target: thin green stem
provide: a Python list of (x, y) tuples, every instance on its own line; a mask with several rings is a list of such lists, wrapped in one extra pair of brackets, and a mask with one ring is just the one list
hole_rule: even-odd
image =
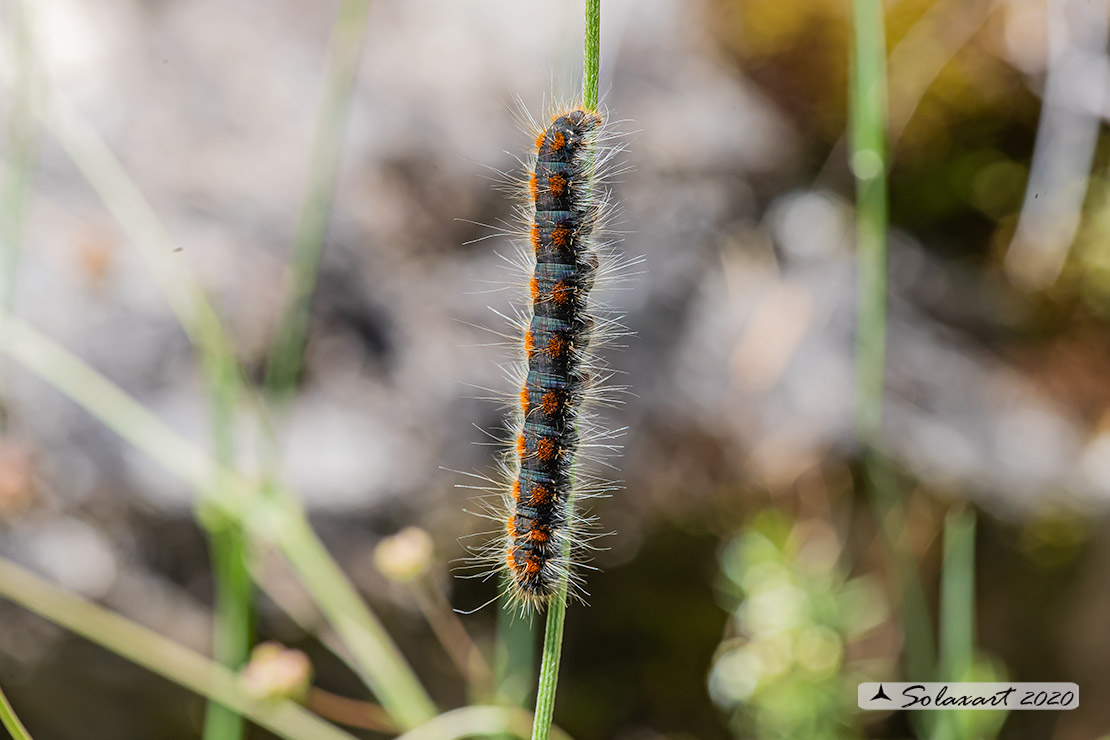
[[(944, 551), (941, 580), (938, 681), (968, 681), (974, 658), (975, 632), (975, 540), (976, 518), (974, 511), (962, 506), (947, 512), (944, 527)], [(945, 712), (934, 726), (933, 740), (965, 740), (968, 727), (959, 722), (956, 713)]]
[(367, 28), (367, 20), (371, 4), (368, 0), (344, 0), (340, 6), (331, 36), (325, 94), (319, 111), (306, 191), (292, 248), (290, 293), (285, 312), (269, 356), (265, 380), (267, 390), (273, 400), (284, 401), (294, 386), (300, 373), (307, 334), (310, 303), (315, 286), (334, 193), (344, 130)]
[(22, 2), (16, 2), (12, 9), (14, 17), (10, 27), (10, 46), (15, 52), (11, 61), (16, 72), (9, 123), (8, 148), (11, 162), (4, 174), (2, 212), (0, 216), (0, 247), (3, 251), (0, 267), (0, 306), (5, 310), (12, 310), (31, 172), (35, 161), (38, 147), (38, 133), (33, 110), (37, 75), (31, 48), (30, 9)]
[(31, 736), (15, 713), (4, 692), (0, 688), (0, 724), (8, 730), (12, 740), (32, 740)]
[(886, 134), (887, 116), (886, 48), (881, 0), (854, 0), (855, 49), (853, 91), (851, 168), (856, 178), (859, 300), (857, 350), (857, 427), (860, 438), (868, 445), (876, 443), (881, 432), (885, 357), (886, 319), (886, 252), (887, 218)]
[(592, 111), (597, 109), (599, 96), (598, 90), (599, 80), (600, 52), (600, 6), (601, 0), (586, 0), (584, 55), (583, 100), (584, 108)]
[[(932, 635), (925, 598), (914, 558), (904, 534), (906, 517), (893, 472), (881, 453), (886, 334), (888, 193), (887, 176), (887, 128), (888, 124), (886, 44), (882, 0), (853, 0), (854, 52), (852, 63), (851, 97), (850, 166), (856, 181), (856, 225), (858, 280), (858, 314), (856, 368), (856, 433), (863, 449), (867, 488), (888, 556), (892, 562), (900, 601), (907, 669), (913, 681), (927, 681), (934, 670)], [(914, 718), (927, 727), (935, 720), (929, 715)]]
[[(215, 659), (232, 670), (238, 670), (246, 663), (252, 646), (254, 621), (253, 604), (254, 591), (248, 564), (246, 535), (240, 523), (222, 514), (200, 497), (197, 506), (198, 519), (208, 534), (211, 567), (215, 589), (213, 650)], [(241, 370), (234, 357), (219, 351), (204, 351), (208, 346), (200, 348), (205, 371), (210, 420), (210, 435), (216, 463), (228, 471), (235, 467), (234, 430), (242, 392)], [(241, 740), (246, 730), (242, 717), (216, 702), (209, 701), (205, 717), (204, 740)], [(221, 498), (228, 494), (222, 490), (213, 490), (208, 497)]]
[[(550, 732), (557, 690), (568, 590), (568, 576), (564, 575), (560, 582), (555, 595), (547, 604), (547, 615), (538, 686), (532, 740), (548, 740)], [(596, 110), (598, 103), (598, 87), (600, 56), (600, 0), (585, 0), (584, 74), (583, 79), (583, 105), (588, 110)], [(570, 562), (570, 540), (563, 541), (561, 556), (565, 564)], [(567, 521), (573, 517), (575, 504), (572, 494), (568, 499)], [(572, 472), (570, 489), (573, 493), (574, 476)]]
[(359, 663), (364, 680), (401, 727), (412, 728), (436, 715), (434, 705), (384, 629), (308, 525), (292, 494), (280, 490), (276, 495), (261, 495), (257, 487), (218, 464), (169, 428), (110, 381), (17, 318), (0, 314), (0, 349), (75, 401), (116, 433), (205, 496), (210, 491), (221, 490), (220, 498), (209, 497), (204, 501), (243, 527), (249, 534), (279, 548)]
[[(886, 556), (892, 564), (892, 588), (898, 595), (900, 616), (902, 625), (906, 672), (910, 680), (927, 681), (935, 674), (935, 648), (928, 602), (918, 569), (906, 535), (906, 511), (899, 494), (895, 473), (889, 461), (875, 450), (868, 450), (864, 459), (865, 487), (879, 525), (879, 532)], [(921, 723), (928, 724), (934, 721), (934, 713), (928, 712), (915, 715)]]
[[(141, 405), (91, 367), (19, 319), (0, 313), (0, 349), (40, 378), (74, 400), (103, 423), (186, 483), (201, 491), (211, 490), (218, 472), (215, 463), (199, 449), (175, 433)], [(244, 506), (237, 490), (236, 494), (222, 498), (215, 504), (231, 512), (240, 511)]]
[(947, 513), (944, 526), (944, 555), (941, 584), (939, 680), (961, 681), (972, 665), (975, 636), (975, 581), (974, 577), (976, 517), (974, 511), (961, 506)]
[[(253, 636), (252, 584), (246, 564), (246, 551), (247, 545), (243, 531), (236, 523), (228, 521), (223, 529), (213, 527), (208, 530), (215, 594), (213, 653), (215, 659), (232, 670), (238, 670), (248, 660)], [(241, 717), (218, 702), (210, 701), (206, 710), (204, 732), (204, 740), (237, 740), (243, 736), (245, 728)]]
[[(39, 138), (39, 130), (34, 117), (38, 76), (31, 48), (31, 10), (24, 1), (13, 4), (9, 48), (14, 50), (14, 58), (9, 62), (16, 71), (9, 125), (8, 148), (11, 161), (3, 171), (3, 186), (0, 204), (0, 309), (11, 312), (14, 302), (31, 174), (37, 157)], [(8, 413), (4, 399), (6, 379), (0, 374), (0, 432), (7, 427)]]
[(0, 558), (0, 595), (100, 645), (145, 668), (202, 695), (218, 701), (286, 740), (353, 740), (352, 736), (332, 726), (290, 701), (279, 699), (260, 701), (253, 699), (243, 689), (235, 673), (193, 651), (125, 618), (113, 613), (53, 585), (5, 559)]
[[(537, 693), (537, 699), (533, 727), (532, 740), (548, 740), (552, 722), (557, 689), (566, 606), (568, 583), (564, 577), (556, 594), (549, 603), (548, 608)], [(568, 556), (569, 544), (564, 549), (564, 557)]]

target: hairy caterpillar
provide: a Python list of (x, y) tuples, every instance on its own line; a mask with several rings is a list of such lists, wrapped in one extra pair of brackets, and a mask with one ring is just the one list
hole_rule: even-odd
[(510, 318), (523, 356), (508, 368), (518, 390), (508, 425), (511, 443), (501, 462), (502, 481), (486, 479), (491, 485), (477, 489), (495, 490), (497, 499), (484, 513), (503, 527), (492, 540), (478, 550), (474, 559), (486, 567), (478, 576), (504, 575), (502, 594), (524, 609), (544, 606), (567, 577), (571, 596), (584, 597), (583, 582), (571, 565), (583, 565), (583, 551), (590, 548), (592, 520), (574, 506), (576, 500), (614, 490), (614, 485), (578, 469), (579, 459), (597, 459), (616, 448), (610, 443), (616, 431), (602, 430), (590, 408), (598, 403), (617, 402), (613, 394), (624, 389), (606, 384), (612, 374), (594, 352), (602, 343), (627, 332), (590, 295), (595, 283), (623, 275), (634, 261), (622, 262), (612, 256), (600, 233), (611, 213), (607, 180), (610, 159), (621, 148), (607, 144), (601, 114), (577, 108), (554, 116), (546, 127), (536, 126), (535, 148), (525, 163), (525, 198), (517, 211), (525, 231), (519, 241), (519, 265), (528, 276), (528, 302)]

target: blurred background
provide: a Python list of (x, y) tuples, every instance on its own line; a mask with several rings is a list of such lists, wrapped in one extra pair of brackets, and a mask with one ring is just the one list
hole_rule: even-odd
[[(569, 608), (556, 722), (576, 739), (925, 737), (905, 716), (855, 711), (855, 682), (907, 679), (907, 641), (936, 642), (947, 544), (960, 542), (974, 585), (974, 648), (960, 676), (1080, 684), (1078, 710), (963, 716), (959, 738), (1090, 740), (1110, 731), (1110, 467), (1110, 161), (1106, 0), (888, 0), (891, 158), (888, 355), (881, 452), (899, 510), (876, 512), (853, 429), (856, 325), (853, 188), (846, 143), (851, 7), (845, 0), (604, 0), (602, 11), (602, 99), (627, 146), (615, 191), (622, 253), (645, 258), (634, 283), (605, 294), (636, 335), (606, 356), (635, 394), (605, 416), (622, 435), (621, 491), (593, 506), (609, 536), (588, 577), (589, 605)], [(423, 603), (383, 563), (382, 541), (414, 526), (430, 591), (466, 611), (492, 598), (496, 584), (453, 577), (471, 534), (485, 530), (460, 471), (491, 471), (503, 413), (478, 387), (512, 392), (498, 365), (512, 356), (489, 332), (525, 286), (498, 255), (512, 252), (495, 227), (513, 216), (493, 170), (515, 172), (531, 141), (517, 122), (518, 99), (534, 115), (580, 88), (581, 4), (517, 0), (373, 0), (364, 21), (336, 22), (338, 3), (297, 0), (38, 0), (0, 3), (6, 297), (16, 314), (102, 372), (178, 432), (211, 447), (203, 366), (158, 284), (191, 276), (216, 306), (248, 382), (231, 434), (241, 470), (276, 473), (300, 494), (320, 536), (363, 592), (441, 707), (465, 705), (469, 688), (429, 625)], [(208, 549), (190, 490), (34, 375), (4, 359), (0, 445), (0, 554), (185, 644), (210, 653), (213, 588)], [(204, 701), (0, 599), (0, 682), (37, 740), (198, 737)], [(322, 691), (367, 700), (359, 680), (309, 633), (314, 610), (283, 569), (260, 558), (270, 586), (257, 600), (257, 640), (273, 639), (308, 653)], [(269, 356), (290, 330), (282, 317), (298, 283), (294, 243), (313, 244), (315, 182), (334, 183), (308, 313), (303, 366), (269, 422), (258, 421)], [(101, 139), (152, 209), (135, 232), (111, 205), (117, 185), (97, 156)], [(457, 619), (491, 661), (500, 609), (491, 606)], [(348, 95), (329, 72), (329, 48), (349, 37), (359, 56)], [(527, 707), (534, 678), (524, 633), (506, 682)], [(906, 629), (905, 579), (893, 551), (920, 575), (919, 634)], [(144, 260), (143, 241), (169, 265), (158, 279)]]

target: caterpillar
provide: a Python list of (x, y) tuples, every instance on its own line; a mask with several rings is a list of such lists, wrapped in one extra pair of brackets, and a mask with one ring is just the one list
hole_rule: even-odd
[(593, 520), (574, 502), (614, 490), (615, 484), (578, 468), (580, 459), (601, 460), (616, 449), (611, 439), (624, 430), (604, 430), (592, 409), (595, 405), (617, 403), (624, 388), (608, 383), (613, 374), (595, 352), (599, 347), (627, 331), (590, 293), (599, 281), (622, 279), (635, 261), (622, 261), (612, 255), (602, 232), (612, 212), (607, 178), (613, 174), (609, 162), (620, 149), (602, 132), (603, 116), (577, 107), (555, 115), (545, 127), (536, 126), (535, 146), (525, 163), (524, 197), (517, 213), (523, 228), (518, 264), (528, 276), (528, 299), (513, 317), (494, 311), (514, 324), (521, 357), (507, 369), (518, 391), (507, 426), (510, 440), (501, 462), (501, 480), (485, 479), (491, 486), (464, 486), (495, 491), (497, 499), (483, 514), (503, 527), (472, 559), (487, 567), (477, 576), (503, 576), (501, 595), (524, 610), (544, 607), (567, 578), (569, 596), (581, 599), (586, 595), (582, 578), (573, 566), (585, 566), (585, 551), (591, 550)]

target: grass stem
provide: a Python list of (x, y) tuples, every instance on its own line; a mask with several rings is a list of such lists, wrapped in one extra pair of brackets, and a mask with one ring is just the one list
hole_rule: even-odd
[[(974, 660), (975, 640), (975, 544), (976, 516), (973, 510), (961, 505), (947, 512), (944, 525), (943, 560), (941, 579), (939, 639), (939, 652), (937, 681), (969, 681)], [(967, 724), (959, 721), (956, 713), (944, 712), (934, 728), (933, 740), (970, 740)]]
[[(246, 561), (247, 541), (241, 527), (233, 521), (227, 521), (224, 529), (210, 528), (208, 533), (215, 592), (213, 657), (231, 670), (239, 670), (249, 658), (253, 634), (253, 589)], [(238, 740), (244, 736), (244, 723), (239, 715), (216, 701), (210, 701), (205, 713), (204, 740)]]
[[(532, 740), (548, 740), (556, 696), (567, 600), (568, 582), (564, 575), (555, 595), (548, 604), (539, 678)], [(584, 68), (583, 83), (583, 105), (588, 110), (596, 110), (598, 103), (598, 86), (600, 59), (600, 0), (585, 0)], [(563, 543), (562, 557), (565, 563), (570, 561), (570, 543), (568, 539)], [(572, 497), (568, 502), (567, 521), (573, 516), (574, 502)], [(571, 488), (573, 492), (573, 474)]]
[(600, 6), (601, 0), (586, 0), (584, 52), (583, 103), (586, 109), (593, 111), (597, 109), (599, 94), (598, 90), (600, 61)]
[(553, 717), (561, 655), (561, 649), (564, 627), (568, 585), (565, 577), (557, 593), (551, 600), (548, 607), (538, 686), (532, 740), (548, 740)]
[(300, 375), (308, 329), (310, 302), (315, 288), (336, 182), (344, 130), (367, 28), (370, 0), (343, 0), (338, 10), (331, 37), (324, 98), (319, 111), (306, 191), (292, 248), (290, 296), (267, 362), (265, 384), (269, 396), (278, 402), (285, 401)]
[[(248, 661), (253, 639), (254, 617), (254, 590), (248, 565), (248, 545), (245, 531), (239, 522), (222, 514), (206, 501), (210, 498), (222, 498), (229, 493), (218, 489), (197, 500), (197, 516), (208, 537), (211, 568), (215, 590), (213, 651), (215, 659), (233, 671), (239, 669)], [(222, 350), (227, 345), (210, 343), (200, 347), (208, 400), (211, 442), (217, 465), (226, 470), (234, 469), (236, 462), (234, 433), (243, 390), (241, 370), (235, 358)], [(203, 740), (241, 740), (246, 732), (242, 717), (216, 702), (210, 701), (206, 710)]]
[[(905, 537), (906, 516), (894, 473), (881, 450), (887, 320), (887, 232), (888, 228), (887, 135), (888, 120), (886, 44), (882, 0), (853, 0), (854, 53), (852, 61), (851, 97), (850, 168), (856, 180), (856, 224), (858, 283), (858, 314), (856, 368), (856, 434), (863, 450), (866, 486), (887, 554), (893, 564), (895, 588), (899, 595), (907, 668), (910, 680), (928, 681), (934, 669), (932, 633), (924, 592), (913, 555)], [(933, 717), (914, 717), (928, 727)]]
[[(31, 9), (27, 3), (20, 1), (13, 4), (8, 47), (14, 51), (10, 63), (15, 72), (14, 88), (11, 95), (12, 106), (8, 123), (8, 154), (11, 162), (2, 171), (0, 197), (0, 310), (13, 311), (30, 183), (38, 153), (40, 133), (34, 114), (37, 98), (39, 76), (31, 46)], [(0, 371), (0, 433), (7, 428), (8, 412), (5, 403), (5, 379)]]
[(858, 434), (867, 446), (876, 443), (881, 432), (885, 360), (886, 312), (887, 163), (886, 158), (886, 50), (882, 4), (881, 0), (854, 0), (855, 54), (853, 69), (851, 144), (851, 169), (856, 179), (859, 312), (858, 310), (856, 416)]
[(10, 735), (12, 740), (32, 740), (31, 736), (14, 711), (4, 692), (0, 688), (0, 725), (7, 729)]

